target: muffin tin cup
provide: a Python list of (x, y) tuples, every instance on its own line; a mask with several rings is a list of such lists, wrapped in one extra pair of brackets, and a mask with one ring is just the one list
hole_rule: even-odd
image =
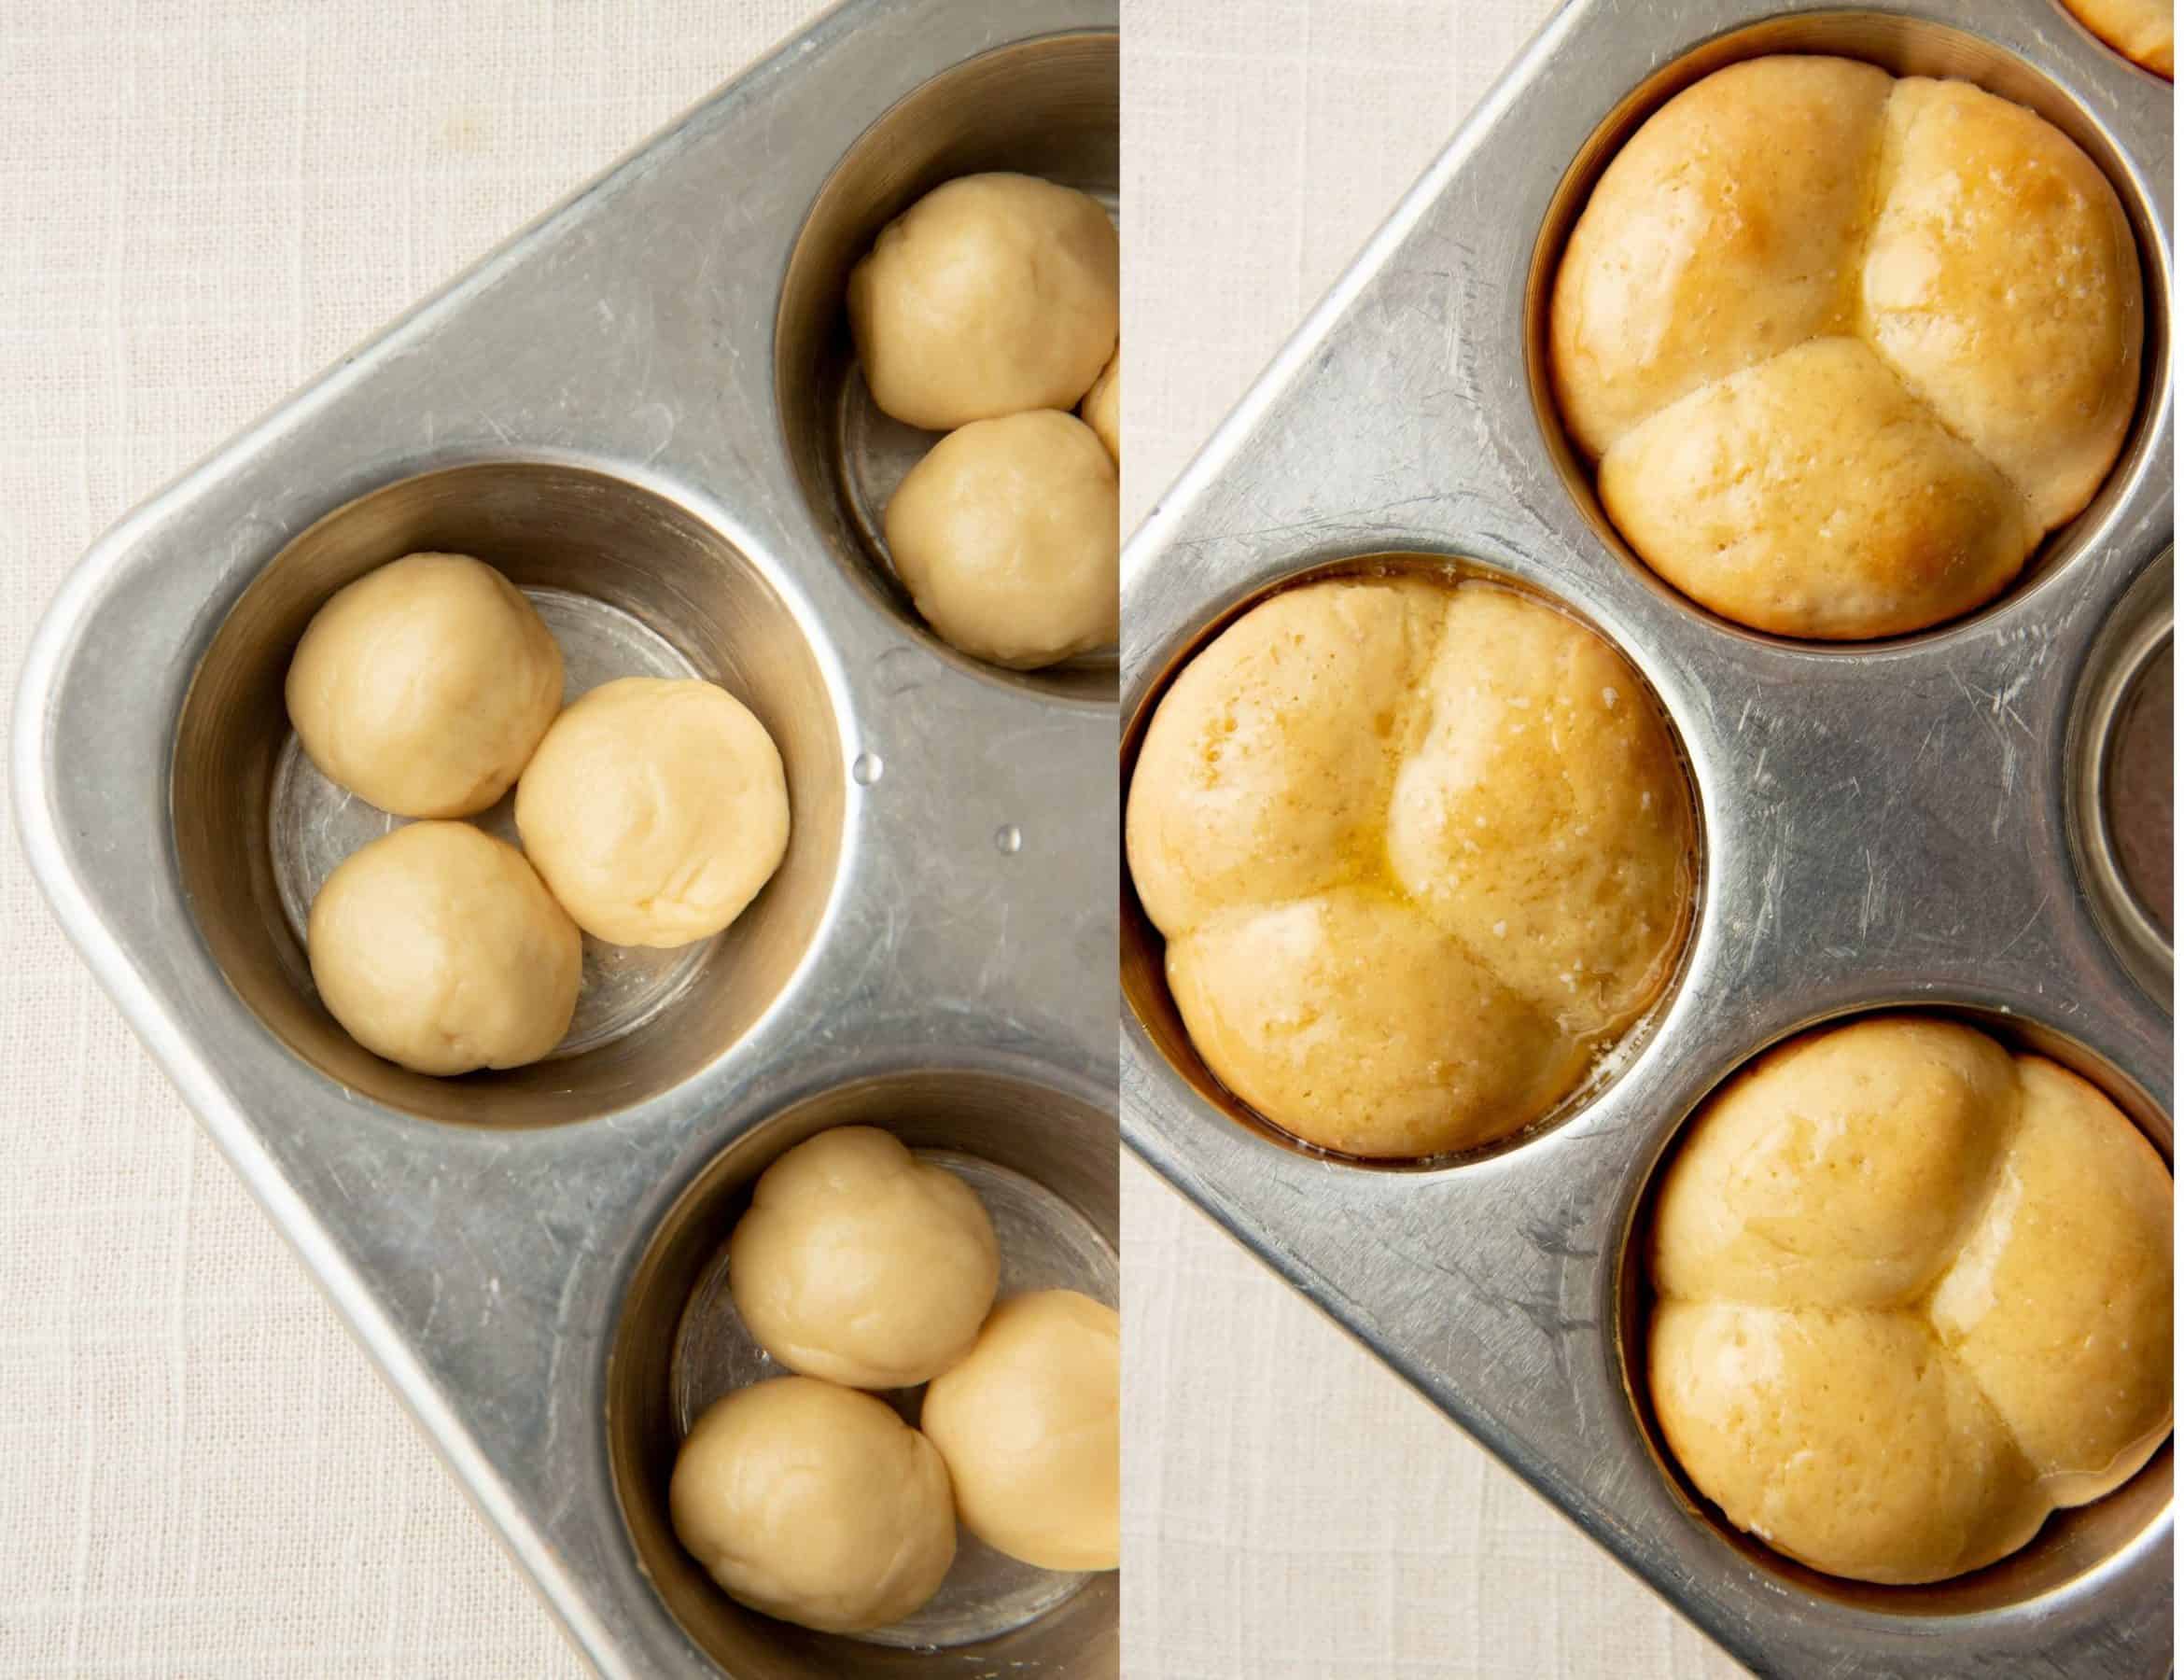
[[(1827, 1580), (1730, 1533), (1657, 1452), (1642, 1390), (1634, 1241), (1656, 1168), (1704, 1096), (1767, 1045), (1816, 1022), (1880, 1008), (1943, 1009), (2000, 1026), (2091, 1071), (2168, 1154), (2172, 1027), (2166, 965), (2133, 963), (2094, 902), (2071, 786), (2117, 712), (2087, 701), (2135, 643), (2110, 623), (2166, 605), (2162, 560), (2173, 534), (2168, 87), (2090, 42), (2047, 0), (1950, 7), (1920, 0), (1877, 11), (1742, 0), (1664, 0), (1642, 9), (1575, 0), (1548, 22), (1125, 549), (1123, 774), (1171, 676), (1211, 633), (1254, 600), (1299, 577), (1397, 553), (1465, 559), (1562, 602), (1617, 646), (1652, 687), (1681, 740), (1700, 808), (1704, 884), (1684, 964), (1626, 1065), (1575, 1112), (1485, 1157), (1396, 1173), (1309, 1155), (1243, 1123), (1193, 1053), (1164, 987), (1159, 937), (1123, 892), (1123, 1127), (1128, 1145), (1735, 1655), (1763, 1674), (2159, 1674), (2170, 1662), (2173, 1527), (2169, 1449), (2107, 1503), (2054, 1520), (2019, 1558), (1951, 1584), (1896, 1593)], [(1998, 601), (1960, 622), (1891, 642), (1826, 647), (1751, 634), (1701, 610), (1638, 564), (1603, 521), (1544, 396), (1543, 311), (1561, 237), (1612, 148), (1677, 89), (1735, 59), (1778, 50), (1843, 52), (1899, 72), (1969, 76), (2051, 115), (2107, 168), (2140, 237), (2149, 315), (2145, 384), (2135, 428), (2109, 484)]]
[[(733, 1643), (709, 1645), (663, 1592), (624, 1514), (665, 1491), (617, 1480), (610, 1416), (633, 1290), (680, 1198), (746, 1137), (825, 1109), (830, 1093), (906, 1090), (937, 1069), (962, 1085), (968, 1113), (1012, 1091), (1013, 1142), (937, 1138), (1050, 1189), (1112, 1235), (1115, 1004), (1099, 984), (1115, 939), (1113, 671), (1029, 683), (944, 650), (874, 583), (873, 560), (797, 465), (788, 359), (842, 332), (832, 294), (789, 287), (791, 260), (842, 161), (900, 106), (981, 62), (987, 108), (955, 114), (994, 166), (1042, 167), (1011, 148), (1043, 111), (1072, 134), (1078, 174), (1113, 190), (1118, 90), (1113, 0), (853, 0), (826, 15), (124, 520), (72, 571), (34, 637), (17, 699), (12, 769), (18, 819), (35, 873), (92, 970), (322, 1284), (586, 1658), (607, 1675), (922, 1673), (984, 1660), (1061, 1676), (1114, 1672), (1117, 1595), (1096, 1579), (1020, 1630), (938, 1652), (835, 1642), (820, 1659), (800, 1631), (745, 1616)], [(678, 662), (744, 698), (781, 746), (795, 825), (784, 865), (734, 928), (654, 974), (587, 976), (607, 1008), (592, 1042), (524, 1070), (441, 1082), (407, 1074), (350, 1044), (315, 999), (287, 904), (332, 860), (346, 817), (288, 753), (279, 681), (309, 612), (350, 577), (418, 546), (478, 552), (538, 592), (598, 674)], [(893, 151), (907, 171), (943, 166), (922, 132), (894, 128)], [(830, 226), (852, 256), (879, 228), (878, 201)], [(1107, 1164), (1104, 1190), (1081, 1184), (1085, 1149)]]
[[(609, 1365), (608, 1435), (617, 1497), (643, 1568), (685, 1631), (731, 1673), (766, 1676), (915, 1675), (936, 1646), (952, 1666), (967, 1660), (1070, 1677), (1113, 1673), (1115, 1663), (1117, 1576), (1043, 1571), (1007, 1558), (960, 1531), (955, 1566), (932, 1602), (904, 1622), (853, 1638), (784, 1629), (729, 1602), (671, 1537), (665, 1492), (676, 1447), (696, 1416), (728, 1391), (784, 1374), (744, 1328), (726, 1290), (725, 1242), (760, 1174), (784, 1153), (822, 1130), (843, 1125), (882, 1126), (927, 1161), (946, 1167), (972, 1183), (993, 1220), (1001, 1250), (1001, 1295), (1059, 1286), (1116, 1304), (1119, 1229), (1112, 1126), (1103, 1106), (1021, 1075), (977, 1068), (934, 1067), (853, 1081), (813, 1095), (742, 1133), (695, 1176), (656, 1224), (623, 1304)], [(915, 1423), (923, 1389), (882, 1394)]]

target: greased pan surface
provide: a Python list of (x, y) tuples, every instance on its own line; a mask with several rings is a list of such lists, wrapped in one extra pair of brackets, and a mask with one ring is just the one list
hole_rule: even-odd
[[(20, 688), (11, 765), (25, 850), (72, 938), (263, 1205), (289, 1237), (587, 1659), (608, 1674), (910, 1675), (971, 1664), (1074, 1677), (1115, 1671), (1116, 1580), (1096, 1575), (1037, 1621), (939, 1653), (807, 1636), (733, 1609), (674, 1546), (662, 1519), (681, 1316), (754, 1174), (819, 1126), (875, 1120), (919, 1147), (964, 1152), (1027, 1183), (1028, 1205), (1059, 1209), (1056, 1241), (1115, 1249), (1113, 912), (1105, 900), (1116, 847), (1112, 660), (1029, 679), (976, 666), (924, 632), (844, 509), (840, 285), (878, 225), (939, 179), (979, 168), (1030, 168), (1113, 196), (1119, 175), (1113, 0), (848, 0), (126, 518), (75, 568), (36, 632)], [(612, 1042), (509, 1074), (440, 1083), (405, 1075), (347, 1045), (314, 1002), (281, 894), (301, 867), (287, 847), (329, 832), (278, 800), (278, 671), (312, 607), (348, 575), (417, 546), (468, 546), (553, 599), (593, 602), (598, 648), (681, 662), (745, 697), (782, 745), (796, 831), (780, 874), (735, 930), (664, 980)]]
[[(1550, 21), (1131, 540), (1124, 555), (1123, 769), (1172, 672), (1239, 610), (1280, 584), (1325, 570), (1456, 560), (1547, 595), (1601, 629), (1647, 679), (1682, 741), (1700, 812), (1702, 893), (1682, 973), (1620, 1066), (1574, 1111), (1479, 1159), (1390, 1169), (1319, 1157), (1251, 1123), (1198, 1064), (1165, 992), (1158, 939), (1124, 889), (1123, 1131), (1134, 1150), (1743, 1660), (1769, 1675), (2153, 1675), (2171, 1664), (2172, 1449), (2109, 1501), (2057, 1519), (2015, 1560), (1938, 1588), (1882, 1590), (1817, 1575), (1727, 1530), (1660, 1458), (1645, 1407), (1637, 1245), (1653, 1169), (1697, 1102), (1757, 1051), (1811, 1023), (1892, 1005), (1950, 1010), (2088, 1071), (2170, 1150), (2169, 941), (2119, 887), (2113, 846), (2097, 826), (2104, 744), (2132, 672), (2168, 644), (2173, 449), (2166, 300), (2172, 263), (2170, 86), (2109, 53), (2049, 0), (1858, 9), (1739, 0), (1573, 1)], [(1839, 52), (1902, 72), (1966, 76), (2049, 115), (2107, 169), (2139, 233), (2150, 317), (2138, 424), (2108, 486), (1998, 602), (1960, 623), (1891, 643), (1814, 648), (1748, 634), (1697, 609), (1628, 557), (1569, 463), (1534, 352), (1555, 252), (1600, 163), (1662, 99), (1729, 61), (1780, 50)]]

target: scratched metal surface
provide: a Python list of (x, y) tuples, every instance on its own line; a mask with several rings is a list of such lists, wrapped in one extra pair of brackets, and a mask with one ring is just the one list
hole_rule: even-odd
[(1916, 69), (1951, 22), (2049, 81), (2120, 154), (2124, 198), (2144, 197), (2153, 377), (2142, 443), (2047, 565), (1993, 609), (1926, 637), (1856, 650), (1804, 648), (1740, 633), (1690, 608), (1615, 550), (1566, 483), (1528, 383), (1528, 277), (1563, 173), (1624, 99), (1702, 43), (1785, 16), (1824, 48), (1826, 7), (1744, 0), (1575, 0), (1553, 18), (1129, 542), (1125, 553), (1124, 759), (1169, 674), (1236, 608), (1300, 570), (1394, 551), (1468, 556), (1568, 601), (1630, 654), (1661, 697), (1687, 749), (1701, 808), (1706, 886), (1686, 968), (1651, 1038), (1608, 1089), (1562, 1125), (1491, 1159), (1426, 1171), (1382, 1170), (1313, 1158), (1229, 1117), (1190, 1066), (1158, 979), (1157, 937), (1125, 905), (1123, 1109), (1126, 1142), (1744, 1662), (1771, 1675), (2146, 1675), (2170, 1666), (2173, 1527), (2167, 1452), (2107, 1511), (2054, 1522), (2020, 1561), (1938, 1590), (1840, 1589), (1726, 1536), (1657, 1463), (1623, 1363), (1629, 1243), (1650, 1170), (1696, 1101), (1761, 1047), (1819, 1018), (1888, 1003), (1954, 1007), (2065, 1039), (2101, 1064), (2166, 1148), (2172, 1055), (2165, 967), (2142, 989), (2094, 909), (2074, 852), (2072, 784), (2104, 650), (2135, 637), (2103, 634), (2137, 579), (2137, 606), (2166, 621), (2173, 452), (2163, 305), (2170, 262), (2170, 87), (2110, 55), (2047, 0), (1995, 0), (1977, 8), (1906, 0), (1855, 25)]
[[(792, 242), (834, 162), (876, 117), (932, 76), (1006, 41), (1115, 27), (1113, 0), (848, 0), (119, 524), (73, 571), (37, 631), (20, 687), (11, 765), (25, 850), (73, 940), (269, 1212), (289, 1237), (583, 1654), (607, 1675), (716, 1673), (649, 1586), (623, 1525), (605, 1442), (609, 1356), (624, 1287), (665, 1210), (727, 1142), (803, 1099), (912, 1069), (961, 1069), (1062, 1094), (1076, 1108), (1113, 1112), (1115, 1001), (1099, 984), (1115, 944), (1115, 913), (1101, 892), (1116, 853), (1113, 702), (1000, 679), (944, 651), (879, 600), (807, 503), (784, 447), (773, 372), (775, 314)], [(525, 1130), (441, 1124), (392, 1110), (337, 1085), (286, 1050), (225, 983), (185, 904), (167, 800), (175, 729), (192, 674), (230, 608), (271, 557), (324, 514), (397, 479), (465, 462), (566, 461), (644, 485), (721, 530), (775, 590), (811, 643), (840, 727), (840, 763), (885, 770), (847, 781), (838, 873), (810, 954), (753, 1029), (682, 1085), (596, 1119)], [(938, 1655), (873, 1650), (874, 1672), (1092, 1671), (1022, 1636)], [(1076, 1644), (1113, 1652), (1113, 1575), (1072, 1601)], [(804, 1656), (770, 1673), (840, 1672)]]

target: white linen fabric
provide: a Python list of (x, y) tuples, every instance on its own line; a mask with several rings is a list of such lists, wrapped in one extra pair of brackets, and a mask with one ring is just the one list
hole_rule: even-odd
[[(1132, 1158), (1125, 1158), (1125, 1674), (1175, 1680), (1317, 1680), (1356, 1676), (1447, 1680), (1694, 1680), (1743, 1672), (1582, 1534)], [(1125, 153), (1124, 518), (1127, 530), (1143, 515), (1554, 7), (1539, 0), (1124, 0)]]

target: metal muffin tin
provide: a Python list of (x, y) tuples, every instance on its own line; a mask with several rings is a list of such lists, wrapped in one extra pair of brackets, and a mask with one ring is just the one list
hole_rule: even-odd
[[(1032, 1233), (1017, 1271), (1113, 1294), (1117, 1229), (1113, 950), (1113, 660), (1027, 676), (985, 668), (931, 637), (858, 530), (861, 450), (841, 300), (848, 267), (885, 220), (939, 180), (981, 168), (1022, 168), (1112, 195), (1118, 185), (1118, 73), (1113, 0), (852, 0), (819, 20), (116, 526), (70, 575), (34, 638), (19, 692), (12, 765), (21, 834), (37, 876), (94, 972), (331, 1297), (587, 1659), (608, 1675), (1113, 1674), (1119, 1660), (1116, 1577), (1095, 1575), (1014, 1631), (973, 1603), (920, 1649), (812, 1635), (736, 1609), (671, 1540), (664, 1496), (683, 1412), (704, 1395), (712, 1265), (753, 1176), (784, 1149), (828, 1124), (875, 1122), (987, 1176), (1003, 1230)], [(280, 676), (309, 613), (344, 581), (413, 548), (453, 548), (492, 559), (548, 605), (580, 683), (630, 669), (693, 669), (749, 703), (783, 750), (794, 828), (783, 868), (736, 925), (693, 957), (609, 973), (613, 952), (590, 951), (590, 1046), (516, 1071), (435, 1082), (373, 1059), (342, 1035), (312, 994), (292, 913), (337, 853), (379, 828), (286, 763)]]
[[(2026, 1551), (1981, 1574), (1926, 1589), (1869, 1589), (1809, 1572), (1732, 1532), (1662, 1458), (1644, 1397), (1640, 1236), (1652, 1173), (1697, 1102), (1766, 1045), (1814, 1022), (1890, 1005), (1950, 1010), (2085, 1069), (2168, 1151), (2171, 1067), (2168, 938), (2124, 887), (2100, 820), (2107, 737), (2133, 672), (2167, 644), (2171, 529), (2169, 86), (2107, 51), (2050, 0), (1911, 1), (1862, 10), (1757, 0), (1575, 0), (1554, 16), (1131, 540), (1124, 561), (1124, 773), (1168, 679), (1223, 623), (1279, 584), (1399, 554), (1461, 560), (1552, 597), (1604, 633), (1649, 680), (1682, 741), (1700, 808), (1703, 888), (1682, 971), (1622, 1065), (1571, 1113), (1492, 1154), (1401, 1169), (1317, 1156), (1252, 1120), (1194, 1055), (1162, 980), (1160, 943), (1126, 887), (1123, 932), (1125, 1139), (1141, 1155), (1741, 1659), (1765, 1674), (2126, 1676), (2163, 1673), (2171, 1651), (2172, 1449), (2107, 1502), (2053, 1519)], [(1605, 522), (1556, 421), (1539, 355), (1547, 292), (1563, 236), (1605, 159), (1669, 94), (1731, 60), (1776, 50), (1837, 51), (1901, 72), (1964, 76), (2041, 110), (2106, 166), (2140, 235), (2149, 320), (2142, 411), (2110, 484), (2001, 600), (1958, 623), (1887, 643), (1829, 648), (1766, 638), (1712, 618), (1640, 567)]]

